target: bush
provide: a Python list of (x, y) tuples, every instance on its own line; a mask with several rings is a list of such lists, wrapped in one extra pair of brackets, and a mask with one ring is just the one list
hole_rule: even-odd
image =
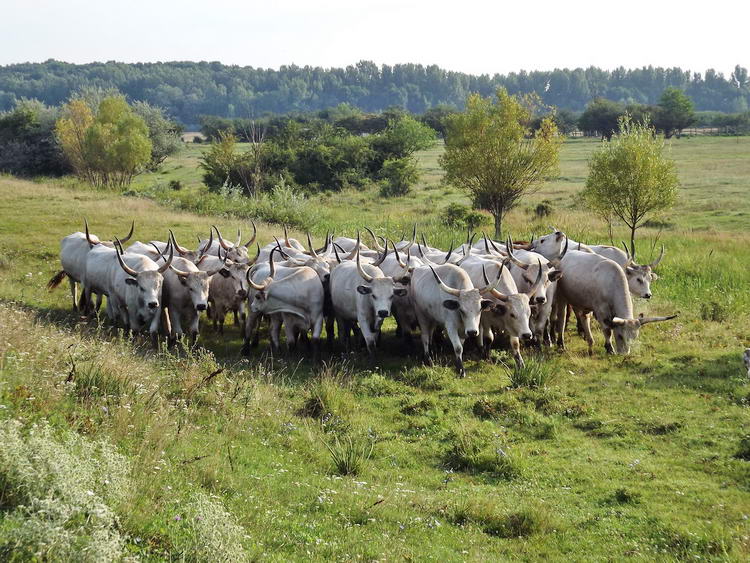
[(750, 435), (745, 435), (740, 441), (739, 448), (735, 454), (735, 458), (740, 459), (747, 461), (750, 461)]
[(181, 190), (183, 187), (181, 181), (177, 180), (170, 180), (168, 184), (169, 189), (176, 191)]
[(722, 322), (726, 321), (728, 317), (728, 310), (726, 306), (717, 301), (710, 301), (708, 302), (702, 302), (700, 308), (701, 319), (705, 321)]
[(393, 197), (406, 195), (410, 190), (412, 185), (418, 181), (420, 174), (416, 161), (412, 158), (407, 157), (403, 158), (386, 160), (383, 165), (381, 172), (381, 176), (384, 182), (381, 187), (380, 194), (383, 197)]
[(218, 500), (213, 500), (207, 493), (200, 492), (195, 494), (185, 508), (185, 521), (189, 528), (190, 545), (185, 550), (190, 560), (194, 558), (200, 561), (241, 562), (249, 560), (243, 546), (246, 536), (244, 528), (237, 524), (232, 516)]
[(4, 514), (0, 524), (0, 559), (34, 560), (107, 561), (119, 560), (123, 555), (125, 540), (119, 532), (120, 526), (114, 510), (130, 489), (129, 466), (125, 457), (118, 453), (112, 445), (104, 441), (95, 442), (69, 431), (57, 439), (48, 425), (33, 426), (27, 433), (23, 433), (21, 423), (12, 419), (0, 422), (0, 505)]
[(535, 215), (538, 219), (542, 219), (551, 215), (553, 210), (552, 203), (548, 200), (544, 200), (538, 204), (534, 210)]
[(483, 499), (479, 500), (470, 499), (462, 502), (450, 509), (449, 518), (454, 524), (461, 525), (472, 524), (481, 528), (483, 532), (489, 535), (505, 538), (525, 537), (536, 534), (553, 532), (561, 527), (553, 519), (548, 509), (542, 505), (534, 505), (522, 508), (518, 511), (506, 513), (502, 512), (493, 500)]
[(504, 448), (498, 446), (494, 447), (488, 439), (475, 429), (460, 427), (449, 435), (451, 445), (445, 455), (445, 462), (451, 469), (477, 473), (486, 472), (491, 473), (501, 478), (509, 480), (519, 477), (523, 470), (519, 459), (512, 455)]
[(485, 225), (490, 224), (490, 218), (484, 214), (465, 205), (457, 203), (451, 203), (442, 210), (440, 216), (441, 222), (448, 227), (454, 229), (474, 231)]
[(194, 135), (192, 142), (195, 144), (202, 144), (203, 142), (203, 138), (198, 135), (196, 135), (195, 137)]

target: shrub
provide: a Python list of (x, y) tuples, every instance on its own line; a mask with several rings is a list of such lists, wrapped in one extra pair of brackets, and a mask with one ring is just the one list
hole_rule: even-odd
[(237, 524), (232, 516), (219, 501), (202, 492), (197, 492), (185, 507), (185, 521), (190, 527), (190, 545), (186, 551), (190, 559), (195, 558), (200, 561), (243, 562), (249, 559), (243, 547), (243, 540), (247, 537), (244, 528)]
[(420, 174), (416, 161), (412, 158), (408, 157), (393, 159), (386, 160), (383, 164), (380, 175), (383, 179), (383, 183), (380, 190), (381, 197), (393, 197), (406, 195), (410, 190), (412, 185), (418, 181)]
[(493, 448), (489, 440), (476, 430), (459, 427), (456, 431), (452, 432), (449, 438), (451, 445), (445, 455), (445, 463), (452, 469), (478, 473), (483, 472), (489, 472), (501, 478), (509, 480), (519, 477), (523, 471), (520, 460), (501, 447), (497, 446)]
[(465, 205), (457, 203), (451, 203), (443, 209), (440, 215), (441, 222), (449, 228), (456, 229), (474, 231), (485, 225), (490, 224), (490, 218), (484, 214)]
[(374, 443), (372, 439), (368, 437), (360, 437), (353, 439), (348, 434), (341, 439), (336, 434), (331, 442), (323, 441), (330, 454), (337, 475), (356, 475), (360, 474), (365, 464), (370, 458), (374, 449)]
[(705, 321), (722, 322), (726, 321), (728, 317), (728, 310), (726, 306), (717, 301), (709, 301), (707, 302), (702, 302), (700, 310), (701, 319)]
[(526, 537), (536, 534), (553, 532), (560, 527), (553, 519), (548, 509), (542, 505), (535, 505), (522, 508), (514, 512), (504, 512), (491, 500), (484, 499), (480, 500), (469, 499), (453, 507), (448, 517), (454, 524), (461, 525), (472, 524), (478, 526), (485, 534), (506, 538)]
[(24, 435), (20, 421), (6, 420), (0, 423), (0, 505), (4, 514), (0, 524), (0, 558), (12, 555), (19, 560), (83, 560), (88, 561), (117, 560), (122, 557), (125, 540), (119, 532), (119, 523), (113, 508), (122, 501), (130, 488), (128, 462), (109, 442), (91, 440), (71, 432), (65, 433), (57, 440), (48, 424), (34, 426)]
[(203, 143), (203, 138), (197, 135), (195, 137), (194, 135), (192, 142), (196, 144), (200, 144)]
[(534, 212), (538, 219), (542, 219), (551, 215), (553, 210), (552, 203), (548, 200), (544, 200), (535, 207)]
[(750, 462), (750, 435), (745, 435), (740, 441), (739, 447), (735, 455), (736, 458), (745, 460)]
[(182, 181), (177, 180), (170, 180), (168, 184), (169, 189), (176, 191), (182, 190), (183, 186), (181, 182)]

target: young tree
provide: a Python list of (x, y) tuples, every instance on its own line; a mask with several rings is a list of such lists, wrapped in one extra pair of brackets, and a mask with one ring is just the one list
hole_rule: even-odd
[(665, 143), (663, 138), (657, 137), (649, 122), (635, 122), (627, 115), (621, 118), (619, 124), (620, 131), (611, 141), (603, 143), (593, 155), (589, 163), (589, 173), (583, 195), (585, 201), (592, 210), (604, 217), (613, 216), (624, 222), (630, 229), (630, 240), (631, 254), (635, 255), (635, 232), (644, 222), (649, 214), (665, 210), (676, 202), (678, 182), (674, 161), (664, 155)]
[(60, 119), (56, 122), (55, 129), (57, 140), (63, 152), (68, 160), (76, 175), (83, 180), (93, 183), (93, 177), (85, 155), (84, 142), (87, 131), (93, 122), (94, 116), (87, 102), (79, 97), (68, 102), (62, 109)]
[(147, 167), (151, 170), (157, 170), (167, 157), (178, 153), (182, 148), (182, 143), (180, 135), (183, 127), (167, 119), (163, 109), (142, 101), (135, 101), (132, 106), (134, 113), (142, 118), (148, 127), (149, 137), (152, 144), (151, 157)]
[(525, 125), (531, 121), (530, 104), (508, 94), (503, 88), (497, 90), (495, 101), (473, 94), (467, 99), (466, 110), (449, 118), (444, 153), (439, 160), (441, 166), (445, 169), (447, 182), (471, 192), (475, 208), (489, 211), (495, 219), (495, 237), (500, 239), (502, 232), (502, 222), (505, 215), (526, 194), (533, 193), (546, 178), (554, 172), (557, 166), (562, 137), (558, 135), (554, 121), (549, 117), (542, 120), (539, 129), (533, 132)]
[(665, 89), (661, 97), (655, 113), (654, 125), (658, 129), (664, 132), (665, 138), (670, 138), (675, 134), (679, 135), (683, 129), (695, 123), (696, 119), (693, 104), (690, 98), (680, 90), (676, 88), (669, 87)]

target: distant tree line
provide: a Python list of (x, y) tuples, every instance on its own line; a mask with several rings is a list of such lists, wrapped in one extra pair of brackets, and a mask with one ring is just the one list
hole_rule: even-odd
[(115, 88), (132, 100), (140, 100), (165, 109), (171, 117), (190, 127), (197, 125), (202, 114), (231, 118), (318, 111), (345, 103), (369, 113), (379, 112), (390, 107), (398, 107), (414, 114), (422, 114), (429, 109), (441, 105), (462, 109), (469, 94), (493, 95), (499, 86), (511, 94), (536, 93), (546, 105), (579, 112), (594, 98), (604, 98), (623, 105), (636, 104), (655, 105), (667, 87), (678, 88), (692, 99), (697, 110), (742, 113), (750, 109), (750, 87), (747, 69), (738, 65), (728, 77), (710, 68), (703, 73), (694, 73), (678, 68), (600, 69), (596, 67), (488, 75), (472, 75), (444, 70), (435, 65), (403, 64), (391, 66), (364, 61), (342, 68), (283, 66), (278, 70), (223, 65), (217, 62), (121, 63), (113, 62), (78, 65), (51, 60), (43, 63), (14, 64), (0, 67), (0, 111), (12, 109), (19, 99), (37, 99), (49, 106), (59, 105), (82, 87)]

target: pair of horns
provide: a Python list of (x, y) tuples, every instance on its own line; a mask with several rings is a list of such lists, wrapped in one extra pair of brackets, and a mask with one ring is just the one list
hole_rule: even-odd
[[(121, 267), (126, 273), (132, 277), (137, 277), (139, 273), (135, 270), (127, 265), (122, 258), (123, 251), (122, 242), (115, 236), (115, 243), (116, 241), (115, 250), (117, 259)], [(157, 271), (162, 274), (168, 269), (170, 268), (174, 255), (174, 248), (170, 246), (170, 254), (168, 259), (165, 264), (159, 267)]]

